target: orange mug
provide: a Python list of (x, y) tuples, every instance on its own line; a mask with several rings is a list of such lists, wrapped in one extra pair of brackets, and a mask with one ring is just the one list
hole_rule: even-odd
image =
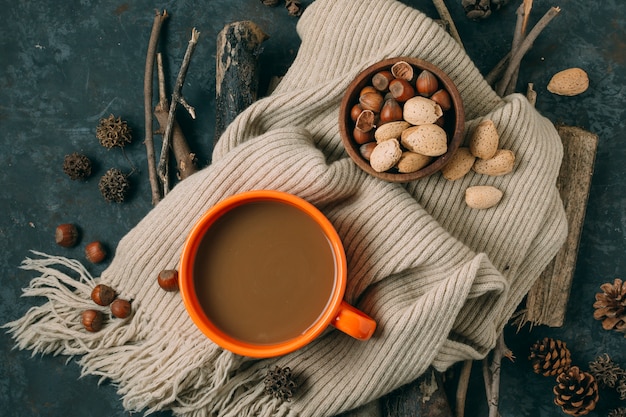
[(255, 190), (234, 195), (223, 200), (208, 210), (193, 227), (184, 244), (179, 271), (179, 286), (186, 310), (197, 327), (216, 344), (239, 355), (259, 358), (283, 355), (301, 348), (316, 338), (330, 325), (359, 340), (368, 340), (376, 328), (376, 321), (344, 301), (347, 275), (346, 255), (341, 240), (329, 220), (313, 205), (294, 195), (274, 190)]

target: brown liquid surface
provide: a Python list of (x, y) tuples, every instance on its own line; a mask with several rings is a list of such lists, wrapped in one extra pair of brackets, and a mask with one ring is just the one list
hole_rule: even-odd
[(199, 245), (194, 268), (194, 276), (196, 292), (204, 311), (213, 323), (225, 333), (237, 339), (253, 344), (270, 344), (282, 342), (300, 335), (317, 320), (329, 301), (334, 288), (335, 276), (335, 260), (330, 243), (318, 225), (303, 212), (287, 204), (270, 201), (260, 201), (236, 207), (219, 218), (210, 228)]

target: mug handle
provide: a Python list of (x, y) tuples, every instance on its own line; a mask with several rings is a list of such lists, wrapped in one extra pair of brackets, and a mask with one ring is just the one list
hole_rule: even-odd
[(376, 322), (370, 317), (361, 311), (344, 301), (342, 301), (340, 305), (336, 316), (332, 323), (331, 323), (334, 327), (350, 336), (360, 340), (368, 340), (373, 334), (376, 328)]

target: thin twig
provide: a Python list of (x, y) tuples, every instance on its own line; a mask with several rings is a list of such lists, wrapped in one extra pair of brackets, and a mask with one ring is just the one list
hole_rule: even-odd
[[(197, 167), (195, 155), (191, 150), (179, 124), (175, 120), (172, 129), (171, 147), (177, 163), (177, 176), (180, 181), (197, 172)], [(169, 111), (169, 104), (166, 91), (164, 71), (161, 53), (157, 53), (157, 71), (159, 91), (159, 101), (155, 108), (154, 113), (160, 126), (160, 133), (163, 134), (167, 123)]]
[(528, 100), (533, 107), (535, 107), (537, 98), (537, 93), (534, 89), (534, 84), (532, 83), (528, 83), (527, 89), (526, 96)]
[(496, 90), (497, 93), (502, 96), (506, 87), (510, 81), (513, 73), (519, 66), (523, 57), (532, 46), (537, 37), (555, 16), (558, 15), (561, 9), (558, 7), (551, 7), (523, 40), (517, 52), (511, 56), (509, 64)]
[(464, 417), (465, 406), (471, 373), (472, 368), (473, 364), (473, 360), (465, 360), (463, 363), (457, 387), (456, 396), (456, 417)]
[(445, 0), (433, 0), (433, 3), (439, 14), (441, 19), (447, 23), (449, 30), (450, 34), (458, 43), (462, 47), (464, 47), (461, 38), (459, 34), (449, 11), (445, 4)]
[(152, 199), (152, 204), (155, 205), (161, 200), (161, 194), (156, 169), (156, 162), (153, 133), (152, 105), (153, 85), (154, 59), (162, 25), (165, 20), (168, 16), (164, 9), (163, 13), (156, 12), (152, 28), (147, 51), (144, 78), (144, 101), (145, 123), (145, 137), (144, 142), (146, 147), (149, 179), (151, 187)]
[[(523, 41), (525, 35), (523, 26), (526, 21), (526, 9), (524, 6), (527, 4), (525, 0), (524, 3), (518, 7), (516, 14), (517, 16), (516, 22), (511, 49), (511, 54), (515, 55), (519, 49)], [(504, 95), (508, 95), (514, 92), (516, 87), (520, 66), (519, 68), (519, 64), (514, 70), (508, 83), (504, 91)], [(511, 65), (511, 61), (509, 61), (509, 65)]]
[(532, 9), (533, 1), (534, 0), (523, 0), (524, 13), (524, 17), (521, 28), (521, 33), (525, 36), (529, 16)]
[(501, 76), (507, 65), (511, 57), (511, 51), (509, 51), (494, 67), (485, 77), (485, 79), (489, 85), (493, 86), (496, 82)]
[[(182, 98), (181, 91), (191, 58), (200, 34), (194, 27), (191, 36), (172, 94), (172, 102), (170, 106), (167, 123), (163, 137), (162, 149), (159, 161), (158, 170), (159, 177), (163, 186), (164, 195), (168, 193), (170, 188), (169, 183), (168, 152), (170, 147), (172, 132), (177, 104), (182, 104), (187, 102)], [(195, 112), (191, 111), (190, 114), (195, 118)], [(185, 104), (186, 109), (190, 105)]]

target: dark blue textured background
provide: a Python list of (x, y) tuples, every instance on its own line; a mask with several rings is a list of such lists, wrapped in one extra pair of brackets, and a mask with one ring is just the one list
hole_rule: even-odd
[[(31, 249), (81, 259), (83, 244), (98, 238), (113, 251), (119, 239), (151, 209), (143, 133), (143, 76), (146, 50), (155, 9), (166, 9), (170, 15), (162, 35), (168, 85), (172, 86), (193, 26), (202, 33), (182, 92), (198, 113), (197, 121), (179, 111), (180, 123), (202, 167), (210, 163), (214, 124), (215, 66), (215, 36), (227, 22), (252, 18), (269, 36), (260, 59), (264, 83), (270, 76), (284, 74), (297, 52), (299, 41), (294, 28), (298, 19), (288, 16), (283, 7), (267, 8), (257, 0), (227, 1), (166, 1), (160, 4), (142, 0), (127, 3), (91, 0), (64, 2), (39, 0), (23, 1), (0, 0), (0, 219), (0, 324), (16, 319), (38, 300), (19, 297), (33, 275), (18, 268)], [(501, 392), (502, 416), (553, 416), (561, 414), (552, 403), (552, 380), (533, 375), (526, 360), (529, 344), (546, 335), (567, 341), (575, 363), (586, 369), (588, 362), (605, 352), (626, 368), (626, 341), (620, 333), (603, 331), (592, 316), (594, 296), (601, 284), (625, 275), (626, 197), (625, 97), (626, 73), (626, 6), (619, 0), (596, 2), (585, 0), (536, 0), (529, 23), (534, 24), (550, 6), (561, 6), (562, 12), (541, 35), (523, 61), (517, 91), (525, 91), (526, 83), (533, 82), (539, 94), (537, 108), (553, 121), (582, 127), (600, 136), (597, 159), (566, 322), (562, 328), (506, 329), (506, 340), (518, 358), (515, 363), (504, 362)], [(114, 386), (90, 376), (79, 379), (79, 367), (66, 357), (34, 356), (29, 352), (13, 350), (13, 340), (4, 332), (0, 334), (0, 407), (3, 416), (126, 416)], [(459, 0), (446, 1), (468, 52), (485, 75), (509, 49), (518, 1), (513, 1), (488, 19), (477, 23), (466, 19)], [(127, 159), (119, 149), (107, 150), (99, 145), (94, 135), (98, 120), (112, 113), (127, 120), (134, 133), (134, 142), (126, 147)], [(575, 65), (588, 71), (591, 82), (590, 90), (577, 97), (557, 97), (544, 89), (553, 73)], [(124, 204), (107, 204), (97, 191), (98, 178), (111, 166), (130, 172), (134, 166), (138, 169), (131, 177), (133, 192)], [(87, 154), (95, 163), (93, 176), (85, 182), (70, 181), (61, 168), (64, 155), (75, 151)], [(64, 222), (75, 222), (82, 228), (82, 244), (72, 249), (59, 248), (54, 242), (54, 228)], [(475, 368), (466, 416), (486, 414), (480, 371)], [(598, 407), (590, 416), (605, 416), (610, 408), (626, 405), (614, 393), (603, 389)], [(430, 0), (404, 1), (433, 17), (438, 17)], [(107, 264), (88, 267), (96, 277)]]

